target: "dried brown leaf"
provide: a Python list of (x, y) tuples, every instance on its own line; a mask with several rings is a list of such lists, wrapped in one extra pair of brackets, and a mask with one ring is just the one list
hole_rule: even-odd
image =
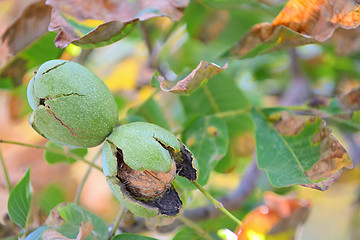
[[(344, 168), (352, 168), (352, 163), (349, 156), (344, 148), (332, 134), (331, 136), (331, 129), (327, 128), (324, 120), (321, 124), (319, 131), (314, 137), (313, 142), (316, 144), (320, 144), (320, 159), (311, 169), (306, 172), (306, 174), (312, 181), (316, 181), (324, 178), (328, 178), (332, 176), (333, 180), (336, 180), (334, 174), (340, 171)], [(319, 184), (325, 184), (325, 182)]]
[(76, 240), (84, 240), (91, 232), (94, 228), (93, 224), (90, 222), (85, 221), (80, 223), (80, 228), (79, 233), (76, 238)]
[(284, 26), (275, 26), (270, 23), (265, 22), (256, 25), (252, 27), (248, 33), (239, 41), (237, 45), (230, 50), (229, 55), (237, 55), (243, 57), (249, 54), (252, 56), (251, 53), (255, 55), (267, 53), (271, 51), (275, 51), (281, 49), (296, 47), (296, 46), (314, 43), (316, 42), (314, 39), (304, 36)]
[(56, 231), (53, 229), (47, 229), (47, 230), (43, 232), (42, 237), (43, 240), (55, 240), (53, 239), (60, 240), (71, 240), (60, 233)]
[(303, 117), (291, 115), (291, 114), (287, 112), (283, 112), (282, 111), (280, 121), (276, 122), (274, 126), (279, 133), (286, 136), (289, 136), (298, 134), (303, 128), (307, 120)]
[(314, 38), (318, 41), (325, 41), (332, 35), (335, 29), (339, 27), (347, 29), (356, 28), (360, 23), (360, 18), (359, 14), (360, 6), (359, 2), (355, 0), (290, 0), (273, 22), (273, 26), (280, 25), (286, 26), (293, 30), (302, 34), (310, 36)]
[(206, 43), (211, 41), (217, 38), (225, 28), (227, 25), (230, 19), (230, 15), (228, 11), (224, 10), (214, 10), (206, 19), (205, 23), (204, 24), (201, 28), (198, 37), (200, 40)]
[(338, 28), (327, 42), (332, 44), (335, 46), (336, 54), (345, 56), (353, 54), (360, 51), (360, 28), (353, 29), (349, 30)]
[(303, 184), (302, 186), (308, 187), (309, 188), (316, 189), (321, 191), (325, 191), (326, 190), (335, 183), (340, 176), (341, 176), (342, 170), (343, 169), (340, 169), (332, 175), (326, 179), (320, 182), (315, 183), (311, 184)]
[(65, 221), (60, 215), (58, 209), (59, 207), (63, 207), (66, 206), (66, 203), (61, 203), (63, 204), (59, 204), (57, 207), (50, 211), (50, 213), (46, 221), (46, 225), (56, 228), (59, 227), (65, 223)]
[[(304, 186), (324, 191), (334, 184), (341, 173), (343, 168), (352, 168), (352, 162), (348, 154), (345, 149), (331, 133), (332, 133), (331, 129), (327, 128), (325, 121), (322, 121), (318, 130), (312, 139), (313, 145), (320, 145), (320, 159), (307, 171), (305, 173), (308, 178), (315, 183), (311, 184), (304, 184)], [(273, 125), (279, 133), (286, 136), (291, 136), (299, 134), (304, 129), (305, 125), (316, 121), (318, 117), (312, 117), (308, 118), (301, 116), (292, 115), (286, 112), (282, 112), (280, 120)]]
[[(245, 56), (256, 48), (261, 48), (254, 53), (260, 54), (280, 49), (298, 46), (317, 42), (318, 41), (322, 42), (330, 38), (337, 28), (350, 29), (358, 27), (360, 23), (360, 3), (355, 0), (290, 0), (274, 20), (272, 24), (268, 23), (262, 23), (254, 26), (250, 30), (239, 42), (235, 47), (230, 50), (230, 55), (237, 55), (241, 57)], [(290, 29), (295, 32), (299, 34), (291, 33)]]
[(11, 78), (13, 83), (15, 86), (19, 86), (22, 84), (22, 80), (23, 76), (26, 72), (27, 71), (26, 66), (26, 61), (20, 58), (14, 60), (8, 65), (2, 69), (0, 76), (2, 78), (10, 77)]
[(358, 89), (355, 89), (346, 94), (339, 96), (339, 100), (341, 105), (344, 110), (349, 111), (353, 111), (360, 110), (360, 88), (356, 88)]
[(167, 0), (151, 1), (147, 0), (127, 1), (93, 0), (89, 1), (81, 0), (67, 0), (61, 1), (47, 0), (47, 4), (53, 7), (49, 29), (51, 31), (57, 31), (58, 35), (55, 40), (56, 46), (63, 48), (72, 42), (79, 45), (87, 47), (100, 46), (112, 43), (127, 34), (131, 26), (138, 21), (142, 21), (153, 17), (162, 16), (167, 16), (176, 21), (182, 17), (182, 9), (187, 6), (189, 0), (174, 1), (176, 0)]
[(86, 222), (81, 222), (79, 232), (76, 238), (77, 239), (71, 239), (66, 237), (60, 233), (50, 228), (45, 231), (44, 232), (42, 235), (42, 239), (45, 240), (55, 240), (53, 239), (62, 240), (84, 240), (91, 232), (94, 228), (94, 226), (89, 222), (84, 221)]
[(50, 21), (51, 7), (45, 5), (45, 1), (42, 1), (29, 5), (22, 13), (16, 21), (10, 26), (7, 29), (1, 38), (0, 51), (0, 68), (7, 64), (10, 59), (34, 41), (46, 33)]
[(192, 71), (187, 77), (181, 80), (174, 86), (169, 88), (168, 86), (172, 83), (163, 78), (161, 78), (161, 88), (163, 91), (176, 93), (181, 94), (189, 94), (195, 90), (204, 82), (208, 80), (218, 74), (222, 71), (227, 68), (227, 63), (222, 67), (219, 66), (213, 63), (208, 62), (204, 61), (201, 61), (197, 68)]

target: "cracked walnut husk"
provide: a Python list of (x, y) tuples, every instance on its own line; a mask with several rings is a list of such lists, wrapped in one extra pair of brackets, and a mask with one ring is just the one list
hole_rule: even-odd
[(61, 60), (51, 60), (41, 65), (35, 75), (29, 83), (27, 91), (28, 100), (31, 107), (34, 111), (29, 118), (30, 125), (41, 135), (59, 144), (77, 147), (93, 147), (101, 144), (112, 131), (118, 123), (118, 116), (116, 103), (110, 91), (100, 78), (86, 68), (79, 64), (72, 62)]
[(178, 175), (186, 178), (191, 181), (195, 181), (197, 177), (196, 161), (190, 151), (169, 131), (153, 124), (141, 122), (137, 122), (118, 126), (107, 139), (103, 147), (103, 169), (109, 185), (112, 191), (119, 200), (135, 215), (143, 217), (152, 217), (157, 215), (176, 216), (180, 211), (182, 206), (182, 202), (173, 185), (174, 178)]

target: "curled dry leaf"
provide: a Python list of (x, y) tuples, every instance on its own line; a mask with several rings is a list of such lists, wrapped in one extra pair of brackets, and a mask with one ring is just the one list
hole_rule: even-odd
[(85, 222), (81, 222), (80, 226), (79, 233), (77, 236), (76, 240), (84, 240), (91, 232), (94, 228), (94, 227), (91, 222), (83, 221)]
[(354, 0), (306, 0), (308, 1), (300, 0), (290, 0), (273, 22), (273, 25), (284, 25), (302, 34), (310, 36), (319, 41), (325, 41), (332, 35), (335, 29), (339, 27), (347, 29), (356, 28), (360, 23), (360, 14), (359, 16), (360, 5), (358, 1)]
[(239, 240), (250, 240), (252, 234), (262, 235), (263, 236), (270, 235), (276, 238), (276, 234), (288, 234), (286, 239), (293, 239), (295, 229), (303, 224), (306, 220), (309, 214), (310, 201), (299, 199), (289, 196), (280, 196), (270, 192), (266, 192), (264, 195), (264, 200), (265, 204), (258, 207), (246, 215), (243, 221), (243, 225), (238, 227), (236, 231)]
[(355, 111), (360, 110), (360, 88), (356, 88), (358, 89), (355, 89), (346, 94), (339, 96), (339, 101), (342, 107), (345, 111)]
[(51, 7), (45, 5), (45, 1), (40, 1), (30, 5), (24, 9), (22, 13), (11, 26), (9, 26), (1, 38), (0, 51), (0, 67), (4, 66), (8, 63), (10, 59), (29, 45), (34, 41), (45, 34), (47, 31), (48, 26), (50, 22)]
[(202, 41), (205, 43), (209, 42), (219, 37), (222, 32), (226, 27), (230, 19), (230, 15), (228, 11), (219, 9), (215, 9), (209, 14), (203, 24), (204, 25), (199, 25), (198, 35), (197, 37)]
[(296, 46), (314, 43), (316, 42), (316, 40), (302, 35), (296, 32), (285, 26), (279, 25), (275, 26), (270, 23), (265, 22), (256, 25), (252, 27), (248, 33), (238, 43), (238, 44), (229, 51), (228, 55), (234, 55), (239, 56), (243, 58), (252, 57), (260, 54), (264, 54), (269, 52), (287, 48), (297, 47)]
[(331, 38), (329, 38), (327, 42), (334, 45), (335, 46), (336, 54), (345, 56), (353, 54), (359, 51), (360, 49), (360, 28), (353, 29), (349, 30), (340, 28), (338, 28), (334, 33)]
[[(254, 26), (249, 32), (235, 47), (230, 50), (230, 55), (237, 55), (243, 57), (257, 48), (261, 48), (255, 53), (264, 53), (282, 48), (286, 48), (313, 43), (317, 41), (323, 42), (332, 36), (333, 32), (338, 28), (349, 29), (358, 27), (360, 23), (360, 17), (359, 13), (360, 7), (360, 2), (353, 0), (290, 0), (274, 20), (272, 24), (268, 23), (262, 23)], [(295, 33), (289, 34), (291, 30)]]
[(222, 71), (228, 67), (227, 63), (222, 67), (219, 66), (213, 63), (207, 62), (205, 61), (201, 61), (197, 68), (192, 71), (188, 76), (181, 80), (177, 82), (175, 86), (171, 87), (167, 87), (172, 83), (162, 77), (160, 78), (161, 82), (161, 89), (164, 91), (176, 93), (181, 94), (190, 94), (199, 87), (203, 83), (218, 74)]
[(62, 240), (71, 240), (60, 233), (54, 230), (49, 228), (50, 229), (45, 230), (42, 235), (42, 239), (45, 240), (51, 240), (55, 239)]
[(90, 48), (102, 46), (112, 43), (119, 40), (125, 36), (130, 32), (137, 21), (142, 21), (153, 17), (162, 16), (167, 16), (175, 21), (180, 19), (182, 15), (182, 9), (186, 7), (189, 1), (185, 0), (178, 1), (172, 0), (148, 1), (150, 0), (125, 1), (93, 0), (89, 1), (79, 0), (67, 0), (63, 1), (47, 0), (47, 4), (53, 7), (53, 11), (51, 17), (51, 22), (49, 26), (49, 31), (57, 31), (58, 35), (55, 40), (56, 47), (65, 48), (70, 43)]
[[(302, 185), (305, 186), (323, 191), (327, 189), (336, 182), (336, 181), (341, 174), (343, 168), (352, 168), (352, 163), (345, 149), (331, 133), (330, 129), (326, 127), (325, 121), (322, 121), (317, 132), (312, 138), (312, 142), (315, 146), (319, 145), (319, 160), (308, 170), (305, 169), (305, 175), (314, 183)], [(274, 125), (278, 133), (287, 136), (293, 136), (299, 134), (302, 130), (303, 132), (305, 124), (317, 121), (317, 117), (312, 117), (308, 119), (304, 117), (291, 115), (287, 112), (282, 112), (280, 120)]]
[(65, 220), (60, 216), (58, 207), (65, 207), (66, 205), (66, 203), (62, 203), (57, 206), (57, 207), (50, 211), (50, 213), (46, 221), (46, 225), (56, 228), (57, 227), (59, 227), (65, 223)]

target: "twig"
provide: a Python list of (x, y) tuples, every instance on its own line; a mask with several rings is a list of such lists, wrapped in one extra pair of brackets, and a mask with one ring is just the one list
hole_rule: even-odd
[[(240, 208), (243, 204), (247, 197), (251, 194), (255, 187), (260, 171), (257, 166), (256, 158), (254, 158), (241, 180), (237, 188), (226, 197), (220, 198), (220, 202), (222, 202), (225, 207), (229, 210), (235, 210)], [(199, 221), (211, 218), (214, 218), (220, 215), (220, 212), (215, 209), (211, 206), (206, 206), (204, 207), (185, 211), (184, 216), (190, 219), (195, 221)]]
[(109, 240), (115, 235), (116, 231), (119, 227), (121, 221), (124, 216), (126, 211), (126, 207), (123, 205), (121, 205), (117, 216), (114, 223), (113, 228), (109, 236)]
[(150, 32), (148, 28), (144, 22), (140, 22), (140, 26), (144, 40), (148, 50), (149, 55), (148, 62), (148, 66), (153, 69), (158, 71), (165, 79), (169, 80), (170, 78), (168, 73), (169, 72), (164, 69), (164, 67), (160, 66), (159, 61), (159, 52), (161, 51), (162, 47), (163, 46), (157, 45), (152, 43), (150, 37)]
[(1, 166), (3, 170), (4, 174), (5, 181), (7, 190), (10, 194), (11, 188), (11, 184), (8, 173), (5, 163), (1, 150), (1, 147), (0, 150), (0, 156)]
[(82, 48), (81, 51), (80, 55), (73, 59), (72, 61), (76, 62), (80, 64), (84, 64), (87, 59), (89, 56), (93, 51), (93, 49), (88, 49)]
[(99, 170), (100, 171), (102, 171), (102, 168), (89, 161), (84, 158), (78, 156), (78, 155), (68, 152), (70, 153), (66, 153), (65, 151), (57, 149), (51, 148), (45, 146), (35, 145), (24, 143), (12, 141), (8, 141), (6, 140), (0, 139), (0, 143), (4, 143), (11, 144), (28, 147), (32, 148), (46, 150), (55, 153), (59, 154), (63, 154), (75, 159), (83, 162)]
[[(93, 167), (90, 165), (87, 170), (87, 171), (84, 176), (82, 180), (77, 189), (76, 196), (75, 194), (74, 202), (75, 204), (79, 204), (80, 202), (80, 196), (86, 181), (87, 180), (90, 173)], [(92, 161), (93, 164), (95, 164), (97, 159), (99, 158), (102, 149), (100, 147), (100, 149), (95, 156)]]
[(359, 166), (360, 164), (360, 147), (358, 142), (356, 141), (355, 136), (356, 135), (347, 133), (345, 134), (344, 135), (346, 140), (349, 146), (349, 152), (350, 158), (351, 158), (354, 165), (355, 166)]
[(298, 57), (295, 49), (291, 49), (290, 52), (290, 64), (292, 75), (292, 80), (289, 85), (285, 92), (283, 94), (279, 102), (283, 105), (291, 105), (300, 104), (302, 103), (309, 98), (310, 94), (310, 90), (309, 84), (307, 80), (301, 73), (298, 62)]

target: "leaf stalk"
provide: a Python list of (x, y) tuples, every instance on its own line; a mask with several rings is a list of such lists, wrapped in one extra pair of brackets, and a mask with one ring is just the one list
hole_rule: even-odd
[(224, 207), (222, 203), (217, 200), (204, 188), (196, 181), (193, 181), (195, 182), (191, 182), (213, 203), (215, 207), (221, 211), (235, 222), (240, 226), (242, 225), (242, 222), (232, 214)]

